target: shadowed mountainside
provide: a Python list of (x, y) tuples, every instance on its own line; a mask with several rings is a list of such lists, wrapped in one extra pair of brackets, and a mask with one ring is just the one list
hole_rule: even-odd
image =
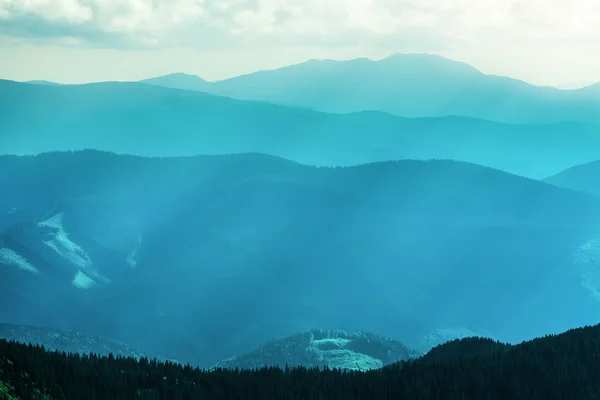
[(0, 302), (0, 318), (13, 323), (43, 325), (115, 338), (145, 351), (208, 366), (224, 358), (242, 354), (272, 338), (283, 337), (315, 327), (379, 333), (422, 351), (423, 337), (448, 327), (488, 333), (501, 340), (514, 341), (583, 324), (599, 318), (596, 288), (600, 286), (589, 257), (600, 234), (600, 199), (477, 165), (450, 161), (404, 161), (379, 163), (343, 168), (315, 168), (260, 154), (153, 159), (89, 151), (22, 157), (0, 156), (0, 230)]

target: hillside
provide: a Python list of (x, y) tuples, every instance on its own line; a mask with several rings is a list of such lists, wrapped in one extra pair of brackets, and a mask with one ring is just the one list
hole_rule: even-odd
[(47, 151), (93, 149), (146, 156), (191, 156), (199, 154), (224, 154), (254, 152), (269, 154), (311, 165), (351, 165), (400, 159), (455, 159), (493, 167), (524, 176), (543, 178), (575, 165), (595, 160), (600, 146), (600, 127), (575, 123), (548, 125), (504, 125), (481, 120), (459, 117), (408, 119), (377, 112), (364, 112), (346, 115), (330, 114), (257, 102), (240, 101), (199, 92), (170, 89), (139, 83), (109, 83), (52, 86), (0, 81), (0, 149), (3, 154), (29, 154)]
[(115, 356), (128, 357), (138, 359), (143, 357), (150, 358), (156, 358), (162, 361), (168, 361), (164, 358), (158, 357), (143, 353), (138, 350), (132, 348), (123, 343), (103, 337), (90, 337), (77, 332), (72, 332), (49, 328), (0, 323), (0, 338), (5, 340), (28, 344), (43, 346), (49, 351), (56, 351), (84, 355), (92, 353), (102, 356), (107, 356), (112, 353)]
[(313, 329), (309, 331), (300, 333), (281, 339), (271, 341), (248, 353), (221, 361), (213, 366), (213, 369), (219, 368), (232, 369), (258, 369), (275, 366), (281, 368), (302, 366), (308, 368), (334, 368), (364, 371), (379, 368), (400, 361), (416, 358), (422, 354), (405, 346), (400, 342), (369, 333), (361, 332), (350, 333), (338, 330), (326, 331)]
[(7, 398), (32, 398), (76, 400), (91, 398), (120, 400), (129, 398), (152, 399), (199, 398), (224, 399), (238, 398), (267, 400), (286, 398), (311, 399), (384, 399), (407, 398), (418, 400), (435, 399), (472, 399), (591, 400), (600, 397), (600, 376), (597, 361), (600, 350), (600, 327), (596, 325), (571, 330), (559, 335), (543, 337), (514, 346), (497, 343), (486, 350), (473, 353), (473, 349), (487, 346), (485, 339), (473, 338), (441, 346), (435, 350), (436, 356), (398, 362), (376, 370), (356, 371), (299, 367), (287, 368), (263, 368), (259, 370), (229, 370), (219, 369), (208, 371), (172, 363), (160, 363), (117, 357), (84, 357), (48, 352), (40, 348), (0, 340), (0, 394)]
[(555, 175), (545, 179), (546, 182), (562, 187), (580, 191), (587, 192), (600, 196), (600, 161), (596, 161), (587, 164), (575, 166), (570, 168)]
[(314, 60), (273, 70), (262, 71), (212, 83), (188, 76), (184, 79), (178, 74), (148, 79), (143, 82), (164, 86), (198, 90), (245, 100), (258, 100), (327, 112), (346, 113), (369, 110), (380, 111), (406, 117), (430, 117), (461, 116), (477, 118), (506, 123), (529, 124), (542, 124), (572, 121), (600, 123), (600, 93), (592, 87), (574, 90), (560, 90), (555, 88), (534, 86), (521, 81), (501, 76), (485, 75), (469, 65), (437, 56), (424, 54), (396, 54), (382, 60), (356, 59), (348, 61)]
[(0, 302), (11, 306), (0, 308), (0, 319), (20, 324), (43, 325), (117, 339), (148, 352), (204, 366), (251, 351), (268, 340), (316, 328), (372, 332), (396, 339), (422, 352), (438, 333), (450, 330), (484, 332), (502, 341), (515, 341), (591, 322), (600, 318), (597, 302), (600, 280), (592, 273), (594, 244), (600, 236), (600, 202), (599, 198), (472, 164), (449, 161), (395, 161), (343, 168), (315, 168), (260, 154), (179, 158), (145, 158), (87, 151), (45, 154), (35, 157), (0, 156), (0, 236), (0, 265)]

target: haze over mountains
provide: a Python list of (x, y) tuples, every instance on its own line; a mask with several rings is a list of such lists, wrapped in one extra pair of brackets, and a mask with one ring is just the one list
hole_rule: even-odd
[[(177, 74), (136, 82), (108, 82), (80, 85), (62, 85), (44, 81), (21, 82), (0, 81), (0, 321), (70, 330), (113, 338), (145, 353), (159, 355), (207, 367), (225, 359), (245, 354), (269, 341), (316, 329), (374, 332), (422, 352), (449, 338), (480, 334), (510, 343), (599, 321), (600, 317), (600, 86), (568, 91), (534, 86), (513, 79), (485, 75), (465, 64), (429, 55), (395, 55), (384, 60), (316, 61), (211, 83), (194, 76)], [(235, 361), (258, 359), (255, 352)], [(312, 355), (323, 353), (320, 340)]]
[(315, 168), (260, 154), (154, 159), (86, 151), (70, 153), (52, 153), (31, 157), (0, 157), (0, 212), (2, 280), (0, 319), (23, 324), (39, 324), (116, 338), (143, 351), (207, 366), (224, 358), (245, 353), (268, 340), (315, 328), (372, 331), (421, 349), (424, 338), (439, 329), (465, 329), (511, 342), (595, 321), (600, 317), (596, 296), (600, 282), (592, 272), (600, 232), (600, 198), (480, 166), (454, 161), (398, 161), (343, 168)]
[[(557, 124), (511, 125), (464, 117), (450, 117), (409, 119), (379, 112), (360, 112), (349, 114), (332, 114), (260, 102), (242, 101), (203, 93), (136, 83), (107, 83), (56, 86), (0, 81), (0, 130), (5, 133), (0, 138), (0, 154), (26, 154), (59, 150), (78, 150), (87, 148), (146, 156), (190, 156), (198, 154), (222, 154), (256, 152), (279, 156), (310, 165), (340, 166), (401, 159), (454, 159), (485, 165), (528, 177), (545, 178), (572, 166), (597, 160), (600, 146), (600, 126), (578, 122), (566, 122)], [(405, 98), (406, 94), (398, 91), (398, 96)]]
[(197, 90), (244, 100), (258, 100), (327, 112), (346, 113), (368, 110), (381, 111), (405, 117), (428, 117), (465, 116), (504, 123), (527, 124), (542, 124), (572, 121), (600, 123), (600, 91), (596, 85), (574, 90), (562, 90), (550, 87), (539, 87), (511, 78), (484, 74), (467, 64), (428, 54), (396, 54), (382, 60), (356, 59), (348, 61), (314, 60), (274, 70), (257, 72), (216, 82), (208, 82), (196, 76), (177, 74), (147, 79), (141, 82), (181, 89)]

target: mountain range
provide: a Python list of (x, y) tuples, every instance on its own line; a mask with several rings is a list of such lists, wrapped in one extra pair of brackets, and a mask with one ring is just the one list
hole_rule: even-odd
[[(379, 61), (360, 59), (345, 61), (317, 60), (211, 83), (193, 75), (175, 74), (138, 81), (66, 85), (45, 81), (17, 82), (0, 79), (0, 321), (19, 325), (0, 325), (0, 336), (31, 336), (34, 341), (66, 343), (76, 351), (116, 349), (121, 354), (154, 354), (204, 367), (297, 363), (369, 369), (422, 354), (453, 337), (482, 336), (510, 343), (599, 322), (600, 312), (600, 84), (570, 91), (541, 87), (505, 77), (487, 75), (466, 64), (434, 55), (395, 55)], [(491, 340), (482, 342), (480, 350), (510, 348)]]
[(566, 122), (554, 124), (511, 125), (464, 117), (404, 118), (377, 111), (365, 111), (348, 114), (333, 114), (255, 101), (243, 101), (189, 90), (171, 89), (140, 83), (102, 83), (82, 85), (45, 85), (0, 81), (0, 154), (35, 154), (40, 152), (92, 149), (145, 156), (191, 156), (199, 154), (223, 154), (257, 152), (286, 158), (305, 164), (325, 166), (343, 166), (401, 159), (455, 159), (483, 165), (534, 178), (545, 178), (572, 166), (597, 160), (600, 146), (600, 126), (581, 122)]
[(350, 113), (368, 110), (379, 111), (410, 118), (460, 116), (514, 124), (543, 124), (573, 121), (600, 123), (600, 84), (572, 90), (535, 86), (512, 78), (484, 74), (468, 64), (429, 54), (395, 54), (380, 61), (375, 61), (364, 58), (346, 61), (314, 60), (273, 70), (261, 71), (216, 82), (208, 82), (196, 76), (181, 73), (147, 79), (142, 82), (179, 89), (196, 90), (243, 100), (257, 100), (326, 112)]
[(313, 167), (262, 154), (158, 158), (119, 155), (92, 150), (0, 158), (0, 257), (0, 320), (65, 329), (112, 338), (131, 344), (142, 351), (204, 366), (250, 351), (266, 341), (315, 328), (367, 331), (394, 338), (419, 351), (426, 351), (435, 332), (465, 330), (511, 342), (597, 321), (600, 316), (597, 300), (600, 283), (594, 261), (600, 247), (600, 197), (472, 164), (448, 160), (383, 162), (343, 168)]

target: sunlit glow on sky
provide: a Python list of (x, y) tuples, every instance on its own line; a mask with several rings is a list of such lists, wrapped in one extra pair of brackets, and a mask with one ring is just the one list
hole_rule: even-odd
[(262, 69), (269, 69), (300, 62), (313, 58), (348, 59), (360, 57), (379, 59), (394, 53), (433, 53), (469, 63), (483, 72), (511, 76), (537, 84), (562, 85), (582, 85), (600, 81), (600, 2), (595, 0), (237, 0), (0, 0), (0, 77), (19, 80), (45, 79), (68, 83), (104, 80), (132, 80), (174, 72), (194, 73), (212, 81)]

